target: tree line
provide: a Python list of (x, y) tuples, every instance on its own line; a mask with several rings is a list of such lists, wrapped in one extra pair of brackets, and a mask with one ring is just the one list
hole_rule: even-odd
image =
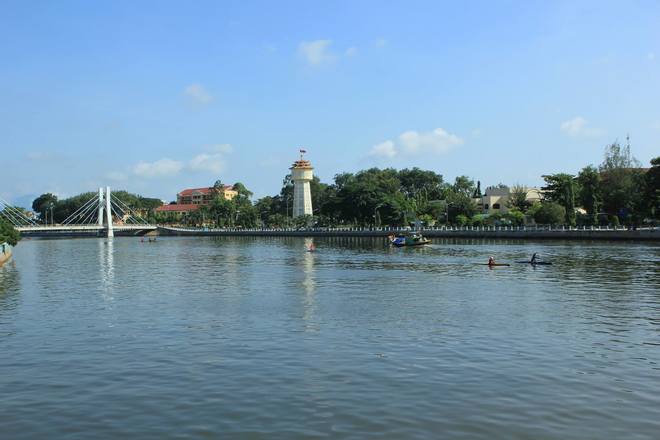
[[(461, 225), (521, 224), (532, 219), (538, 223), (575, 225), (622, 224), (633, 226), (657, 221), (660, 213), (660, 157), (653, 159), (650, 168), (645, 168), (632, 156), (629, 145), (622, 146), (616, 142), (606, 147), (603, 162), (597, 166), (587, 165), (577, 175), (562, 173), (543, 175), (542, 199), (531, 204), (525, 187), (516, 184), (510, 188), (507, 213), (484, 214), (476, 202), (481, 195), (481, 183), (466, 176), (456, 177), (453, 182), (445, 182), (442, 175), (434, 171), (414, 168), (400, 170), (372, 168), (352, 173), (336, 174), (332, 183), (322, 183), (317, 176), (310, 182), (313, 208), (313, 216), (292, 217), (293, 185), (290, 175), (285, 176), (279, 193), (251, 202), (252, 193), (239, 181), (232, 186), (239, 194), (230, 201), (219, 195), (212, 202), (182, 216), (168, 213), (154, 213), (154, 209), (162, 204), (160, 200), (147, 198), (121, 191), (113, 193), (131, 208), (144, 211), (150, 221), (156, 223), (182, 223), (193, 226), (239, 227), (320, 227), (351, 226), (366, 227), (449, 224)], [(85, 193), (61, 201), (51, 194), (45, 194), (34, 200), (33, 209), (43, 220), (46, 216), (59, 223), (96, 194)], [(217, 180), (215, 186), (220, 188), (223, 183)]]
[(660, 156), (652, 159), (649, 168), (643, 168), (641, 163), (632, 156), (629, 144), (622, 146), (617, 141), (606, 147), (603, 163), (597, 167), (590, 165), (585, 167), (576, 175), (561, 173), (543, 176), (547, 186), (543, 187), (545, 203), (553, 212), (551, 217), (554, 222), (573, 226), (577, 224), (588, 225), (607, 224), (637, 226), (646, 223), (656, 223), (660, 214)]

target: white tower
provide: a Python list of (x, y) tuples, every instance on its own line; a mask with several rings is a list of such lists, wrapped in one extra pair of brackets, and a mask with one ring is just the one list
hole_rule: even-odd
[(294, 185), (293, 210), (293, 217), (296, 217), (304, 215), (312, 215), (312, 201), (311, 196), (310, 183), (313, 179), (313, 168), (310, 162), (304, 159), (303, 156), (306, 151), (302, 149), (300, 151), (300, 159), (295, 162), (290, 169), (292, 178)]

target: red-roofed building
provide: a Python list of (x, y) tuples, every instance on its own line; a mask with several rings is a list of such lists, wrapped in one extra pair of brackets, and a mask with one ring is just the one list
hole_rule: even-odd
[(222, 197), (227, 200), (231, 200), (239, 194), (232, 186), (226, 185), (220, 188), (210, 187), (185, 189), (177, 194), (177, 203), (161, 206), (153, 211), (158, 214), (174, 214), (180, 216), (198, 210), (201, 205), (208, 205), (217, 197)]
[(182, 205), (207, 205), (218, 196), (220, 196), (227, 200), (232, 200), (238, 193), (232, 186), (226, 185), (221, 188), (211, 187), (185, 189), (177, 194), (177, 204)]
[(170, 204), (168, 205), (164, 205), (159, 207), (154, 210), (155, 213), (172, 214), (184, 214), (193, 211), (197, 210), (202, 205), (190, 204)]

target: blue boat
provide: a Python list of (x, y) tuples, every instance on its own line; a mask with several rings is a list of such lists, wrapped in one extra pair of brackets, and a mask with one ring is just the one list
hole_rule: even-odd
[(432, 242), (424, 237), (423, 237), (421, 233), (410, 233), (412, 234), (398, 235), (391, 235), (388, 237), (392, 245), (396, 247), (413, 246), (417, 246), (426, 245)]

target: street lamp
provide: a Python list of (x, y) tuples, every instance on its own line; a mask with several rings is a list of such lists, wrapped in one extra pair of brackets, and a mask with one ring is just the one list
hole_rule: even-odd
[(378, 209), (380, 208), (385, 204), (383, 203), (379, 203), (374, 209), (374, 216), (373, 214), (374, 222), (374, 227), (379, 226), (381, 226), (376, 224), (376, 219), (378, 218), (379, 220)]
[(445, 223), (448, 224), (449, 222), (448, 211), (449, 211), (448, 209), (450, 205), (452, 206), (456, 206), (454, 205), (456, 204), (445, 201), (446, 208), (445, 217)]

